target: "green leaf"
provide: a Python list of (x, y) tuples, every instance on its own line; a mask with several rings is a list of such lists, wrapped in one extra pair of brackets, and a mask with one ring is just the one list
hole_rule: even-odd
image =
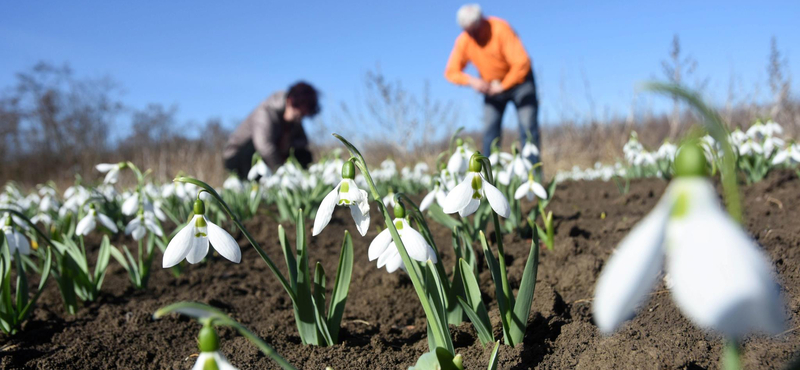
[(499, 359), (497, 355), (498, 355), (499, 346), (500, 342), (498, 340), (495, 344), (494, 348), (490, 357), (488, 368), (488, 370), (495, 370), (497, 369), (498, 361)]
[(528, 317), (529, 317), (535, 290), (536, 278), (538, 269), (539, 251), (539, 239), (535, 233), (532, 239), (529, 255), (524, 270), (514, 309), (513, 321), (510, 328), (510, 334), (512, 341), (516, 344), (522, 342), (526, 330)]
[[(322, 311), (322, 307), (324, 307), (324, 302), (319, 302), (316, 298), (312, 296), (311, 298), (314, 309), (314, 314), (316, 326), (320, 334), (327, 345), (328, 346), (332, 346), (335, 344), (328, 329), (326, 320)], [(323, 343), (317, 343), (317, 345), (321, 345)]]
[(290, 246), (284, 229), (282, 225), (279, 225), (278, 230), (279, 241), (284, 255), (288, 270), (289, 274), (289, 278), (293, 289), (296, 290), (297, 274), (297, 263), (295, 255)]
[(349, 231), (345, 231), (341, 250), (339, 258), (339, 262), (333, 290), (331, 294), (331, 301), (328, 310), (328, 314), (327, 325), (332, 339), (334, 343), (338, 343), (338, 336), (351, 282), (353, 265), (353, 246), (351, 237)]
[(104, 235), (101, 244), (98, 255), (97, 262), (95, 267), (94, 278), (95, 287), (98, 291), (102, 284), (109, 262), (111, 255), (111, 250), (112, 248), (108, 236)]
[(444, 212), (442, 208), (438, 204), (434, 203), (429, 207), (428, 212), (428, 216), (432, 218), (433, 220), (449, 229), (453, 229), (461, 225), (459, 221)]
[(488, 246), (485, 235), (482, 230), (480, 233), (480, 238), (484, 254), (495, 285), (496, 295), (502, 324), (503, 328), (504, 340), (506, 344), (513, 344), (509, 335), (509, 328), (510, 324), (506, 319), (511, 308), (507, 306), (507, 301), (502, 298), (506, 295), (503, 290), (502, 283), (501, 271), (498, 263)]
[[(429, 259), (425, 265), (425, 277), (426, 291), (431, 302), (435, 310), (435, 318), (441, 327), (447, 328), (446, 313), (444, 300), (445, 295), (441, 281), (434, 265)], [(454, 353), (454, 349), (451, 338), (448, 334), (445, 338), (444, 346), (451, 354)]]
[(459, 262), (461, 278), (464, 288), (464, 292), (466, 299), (460, 301), (466, 312), (476, 329), (483, 344), (493, 341), (492, 328), (487, 309), (482, 301), (479, 286), (473, 274), (468, 270), (469, 266), (462, 258)]
[(316, 321), (316, 310), (313, 301), (311, 276), (308, 263), (307, 249), (305, 245), (304, 231), (304, 220), (301, 215), (297, 217), (297, 233), (296, 248), (298, 257), (297, 262), (297, 278), (295, 291), (296, 295), (296, 301), (294, 305), (295, 317), (298, 327), (299, 333), (304, 344), (320, 345)]
[(17, 272), (16, 299), (16, 310), (17, 312), (21, 311), (27, 305), (28, 301), (28, 296), (29, 292), (28, 287), (28, 281), (22, 261), (19, 250), (15, 250), (15, 257)]

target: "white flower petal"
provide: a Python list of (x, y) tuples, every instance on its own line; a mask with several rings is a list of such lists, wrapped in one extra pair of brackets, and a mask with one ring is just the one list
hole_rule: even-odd
[(784, 329), (783, 304), (773, 277), (771, 264), (762, 251), (758, 249), (754, 240), (721, 209), (712, 185), (706, 181), (695, 185), (696, 190), (691, 191), (690, 209), (685, 216), (673, 219), (669, 225), (667, 267), (673, 282), (672, 296), (684, 314), (700, 327), (713, 329), (730, 338), (738, 338), (755, 331), (777, 334)]
[(118, 232), (118, 228), (110, 218), (103, 214), (98, 212), (97, 214), (97, 218), (103, 226), (110, 230), (113, 234)]
[(547, 191), (545, 189), (542, 185), (534, 181), (530, 184), (531, 186), (532, 192), (540, 199), (547, 199), (548, 197)]
[(463, 181), (450, 191), (445, 200), (445, 204), (443, 208), (444, 212), (449, 214), (457, 212), (461, 210), (469, 204), (472, 198), (474, 191), (472, 188), (472, 178), (477, 174), (470, 172)]
[(492, 208), (500, 217), (508, 218), (510, 214), (510, 209), (509, 204), (507, 200), (503, 194), (497, 188), (492, 185), (487, 181), (483, 181), (483, 188), (484, 194)]
[(86, 235), (90, 232), (94, 230), (96, 226), (96, 221), (93, 215), (90, 213), (83, 217), (78, 223), (76, 227), (76, 235)]
[(118, 166), (117, 164), (101, 163), (102, 164), (98, 164), (95, 166), (96, 170), (97, 170), (102, 173), (105, 173)]
[(398, 254), (400, 252), (396, 248), (396, 246), (392, 240), (388, 246), (380, 255), (377, 260), (377, 268), (384, 267), (387, 262), (394, 254)]
[(221, 255), (232, 262), (239, 263), (241, 260), (241, 251), (239, 246), (235, 239), (226, 231), (210, 221), (206, 220), (208, 228), (208, 239), (215, 250)]
[(168, 245), (164, 253), (162, 263), (162, 268), (169, 268), (178, 264), (188, 255), (193, 245), (194, 232), (194, 225), (195, 219), (193, 218), (186, 226), (178, 232)]
[(377, 237), (371, 242), (368, 251), (368, 256), (370, 262), (376, 259), (387, 249), (392, 240), (391, 234), (387, 228), (379, 233)]
[(520, 199), (527, 196), (529, 192), (530, 188), (530, 184), (526, 182), (519, 186), (515, 192), (514, 198), (516, 199)]
[(434, 189), (425, 196), (420, 203), (420, 211), (424, 211), (428, 209), (435, 199), (437, 189)]
[(121, 207), (122, 213), (128, 216), (136, 214), (138, 210), (139, 206), (139, 198), (138, 194), (134, 194), (126, 199), (123, 203)]
[(312, 237), (318, 235), (327, 225), (330, 221), (333, 212), (338, 200), (338, 193), (341, 182), (322, 200), (316, 214), (312, 233)]
[(186, 257), (187, 262), (191, 264), (195, 264), (201, 262), (205, 258), (208, 253), (209, 249), (209, 240), (207, 236), (199, 236), (195, 235), (200, 231), (196, 228), (192, 227), (191, 247)]
[(466, 217), (474, 213), (479, 208), (480, 204), (480, 200), (478, 199), (470, 199), (469, 203), (462, 209), (458, 211), (459, 215), (462, 217)]
[(629, 234), (622, 240), (605, 265), (597, 282), (593, 307), (594, 321), (603, 333), (609, 334), (616, 330), (622, 323), (633, 315), (637, 306), (644, 300), (660, 274), (664, 257), (663, 241), (672, 203), (668, 192), (651, 212), (631, 230)]
[(424, 262), (429, 259), (434, 263), (438, 262), (436, 256), (431, 247), (420, 233), (413, 229), (406, 220), (402, 220), (403, 226), (401, 237), (403, 243), (409, 256), (416, 261)]
[(350, 208), (351, 214), (355, 222), (357, 228), (361, 236), (365, 236), (369, 228), (370, 220), (370, 213), (362, 214), (361, 208), (357, 205), (351, 205)]

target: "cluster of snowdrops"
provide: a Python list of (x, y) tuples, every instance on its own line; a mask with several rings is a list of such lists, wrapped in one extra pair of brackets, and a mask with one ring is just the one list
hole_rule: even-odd
[[(327, 276), (321, 264), (309, 264), (308, 240), (324, 232), (337, 206), (348, 209), (361, 238), (369, 232), (371, 207), (377, 207), (386, 225), (369, 243), (368, 258), (389, 273), (407, 273), (427, 319), (429, 351), (419, 359), (414, 369), (463, 368), (461, 356), (455, 352), (448, 325), (470, 321), (482, 345), (494, 344), (488, 368), (497, 368), (499, 345), (478, 282), (476, 246), (480, 247), (494, 283), (504, 345), (522, 344), (534, 294), (540, 244), (553, 248), (553, 215), (546, 208), (556, 189), (555, 180), (544, 187), (539, 178), (539, 165), (526, 159), (539, 150), (529, 142), (508, 153), (494, 150), (487, 156), (472, 150), (470, 144), (455, 136), (434, 172), (423, 164), (399, 170), (390, 159), (371, 170), (358, 149), (337, 134), (349, 156), (333, 153), (304, 171), (293, 160), (273, 172), (256, 156), (248, 180), (230, 177), (219, 190), (193, 177), (179, 175), (173, 183), (157, 186), (131, 162), (97, 165), (97, 170), (106, 174), (101, 185), (89, 186), (80, 181), (60, 195), (52, 185), (42, 185), (28, 194), (9, 183), (0, 197), (2, 224), (0, 329), (13, 335), (29, 315), (50, 276), (56, 281), (68, 312), (74, 313), (81, 302), (96, 300), (111, 258), (125, 268), (135, 288), (145, 289), (157, 248), (161, 251), (161, 266), (177, 274), (216, 255), (237, 264), (243, 253), (233, 235), (240, 233), (253, 247), (292, 300), (299, 337), (305, 345), (328, 346), (337, 344), (348, 295), (354, 257), (352, 236), (345, 232), (330, 295), (326, 296)], [(715, 139), (688, 138), (681, 147), (668, 147), (653, 161), (633, 137), (625, 148), (626, 158), (639, 167), (655, 166), (672, 181), (659, 203), (620, 244), (599, 277), (593, 309), (595, 322), (603, 333), (612, 333), (633, 315), (665, 268), (674, 298), (684, 314), (701, 327), (721, 333), (728, 339), (726, 352), (735, 354), (742, 336), (754, 331), (779, 332), (784, 324), (784, 309), (773, 279), (771, 265), (750, 236), (737, 223), (738, 208), (729, 203), (730, 216), (720, 205), (708, 176), (721, 171), (728, 195), (728, 161), (761, 161), (773, 166), (796, 161), (795, 144), (775, 144), (775, 124), (759, 125), (772, 134), (750, 135), (740, 144), (731, 132), (722, 134), (712, 124), (708, 130)], [(215, 326), (233, 327), (283, 368), (295, 368), (268, 344), (220, 310), (199, 303), (179, 302), (156, 311), (155, 318), (175, 312), (196, 318), (202, 326), (198, 338), (200, 352), (194, 369), (235, 369), (221, 352)], [(283, 273), (241, 223), (265, 204), (276, 205), (278, 219), (296, 223), (297, 237), (293, 248), (282, 226), (277, 231), (288, 273)], [(532, 240), (516, 296), (509, 283), (502, 234), (518, 233)], [(427, 224), (430, 219), (452, 230), (455, 265), (446, 270)], [(136, 249), (111, 245), (108, 235), (127, 233), (138, 244)], [(124, 170), (134, 174), (138, 185), (124, 191), (115, 186)], [(102, 236), (96, 260), (88, 259), (85, 238)], [(37, 288), (29, 292), (28, 275), (40, 275)], [(485, 233), (490, 222), (498, 237), (488, 240)], [(407, 194), (426, 194), (418, 205)], [(305, 221), (314, 219), (310, 238), (306, 233)], [(746, 144), (758, 145), (761, 151), (744, 152)], [(523, 202), (531, 202), (528, 214), (523, 214)], [(12, 270), (17, 282), (12, 286)]]

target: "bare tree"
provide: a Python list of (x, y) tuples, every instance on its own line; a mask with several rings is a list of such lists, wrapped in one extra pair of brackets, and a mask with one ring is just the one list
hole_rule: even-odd
[(770, 113), (774, 119), (779, 119), (779, 116), (787, 105), (789, 100), (791, 81), (790, 77), (785, 75), (785, 70), (788, 63), (788, 59), (782, 57), (777, 45), (777, 39), (773, 36), (771, 40), (771, 45), (769, 59), (769, 63), (767, 69), (770, 89), (773, 97)]

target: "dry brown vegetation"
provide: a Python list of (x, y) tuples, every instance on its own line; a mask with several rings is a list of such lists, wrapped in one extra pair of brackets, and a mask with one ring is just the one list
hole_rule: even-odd
[[(61, 189), (79, 177), (95, 180), (101, 176), (94, 171), (94, 165), (101, 162), (132, 161), (142, 168), (151, 168), (157, 181), (168, 181), (181, 171), (220, 185), (226, 176), (220, 153), (229, 133), (218, 119), (210, 119), (203, 123), (178, 123), (176, 117), (177, 108), (153, 104), (139, 110), (128, 108), (118, 99), (118, 87), (111, 78), (83, 79), (76, 78), (70, 68), (40, 63), (29, 70), (17, 74), (17, 82), (0, 93), (0, 184), (12, 180), (29, 187), (52, 179)], [(449, 136), (458, 128), (459, 116), (451, 104), (431, 97), (427, 87), (418, 95), (405, 89), (401, 83), (391, 81), (376, 68), (365, 75), (365, 110), (359, 112), (342, 102), (327, 122), (315, 121), (306, 129), (319, 133), (338, 132), (352, 139), (375, 164), (390, 156), (401, 166), (423, 161), (433, 165), (441, 152), (447, 149)], [(670, 112), (658, 114), (649, 111), (618, 118), (600, 120), (592, 117), (584, 121), (563, 119), (561, 123), (542, 126), (542, 159), (549, 175), (575, 166), (588, 167), (597, 162), (612, 163), (622, 156), (621, 148), (635, 129), (646, 148), (655, 148), (666, 139), (679, 137), (696, 122), (696, 117), (685, 107), (676, 104)], [(783, 125), (793, 138), (800, 134), (800, 103), (790, 92), (791, 81), (784, 61), (774, 39), (767, 66), (772, 101), (760, 102), (752, 94), (730, 91), (726, 104), (717, 108), (730, 126), (746, 128), (758, 119), (772, 118)], [(682, 54), (677, 36), (662, 67), (665, 77), (675, 83), (681, 83), (694, 69), (696, 61)], [(314, 150), (317, 157), (340, 145), (328, 139), (317, 143)], [(131, 133), (121, 138), (116, 130), (122, 117), (130, 117)], [(516, 130), (507, 127), (503, 146), (507, 149), (516, 137)], [(186, 137), (176, 133), (189, 124), (198, 137)], [(466, 132), (475, 144), (480, 144), (480, 133)], [(702, 92), (704, 82), (688, 85)]]

